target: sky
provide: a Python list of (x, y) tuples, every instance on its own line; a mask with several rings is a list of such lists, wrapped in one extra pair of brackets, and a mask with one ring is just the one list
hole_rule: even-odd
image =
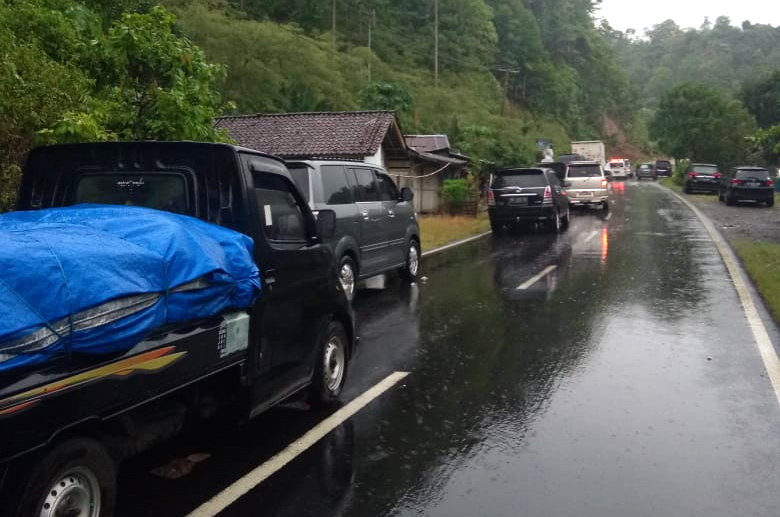
[(713, 24), (717, 17), (723, 15), (728, 16), (733, 26), (740, 26), (744, 20), (749, 20), (753, 23), (768, 24), (776, 27), (780, 26), (780, 0), (661, 0), (602, 0), (600, 7), (594, 14), (596, 18), (605, 18), (613, 29), (624, 31), (629, 28), (634, 28), (639, 36), (644, 30), (671, 18), (682, 28), (700, 28), (706, 15)]

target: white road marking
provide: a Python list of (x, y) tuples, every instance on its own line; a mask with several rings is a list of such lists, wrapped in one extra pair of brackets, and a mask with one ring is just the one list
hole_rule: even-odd
[(774, 390), (776, 398), (780, 404), (780, 360), (756, 308), (735, 255), (725, 240), (708, 219), (692, 204), (681, 196), (677, 195), (696, 215), (701, 221), (717, 248), (728, 271), (736, 290), (744, 312), (769, 379)]
[(604, 220), (607, 221), (612, 217), (612, 212), (608, 213), (606, 217), (605, 216)]
[(239, 479), (190, 513), (189, 517), (211, 517), (216, 515), (283, 467), (353, 415), (408, 375), (410, 372), (394, 372), (383, 380), (343, 407), (317, 425), (276, 455)]
[(542, 278), (557, 268), (557, 265), (550, 265), (536, 275), (517, 287), (516, 290), (524, 290), (537, 282)]
[(588, 242), (594, 238), (599, 234), (599, 232), (594, 230), (595, 231), (590, 232), (583, 240), (583, 243), (587, 243)]

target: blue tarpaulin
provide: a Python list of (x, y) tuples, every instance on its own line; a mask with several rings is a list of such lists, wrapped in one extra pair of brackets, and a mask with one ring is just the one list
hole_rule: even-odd
[(70, 207), (0, 214), (0, 372), (25, 365), (33, 365), (66, 353), (113, 353), (131, 348), (157, 327), (218, 314), (228, 308), (248, 308), (260, 293), (259, 273), (253, 258), (253, 241), (246, 235), (190, 217), (141, 207), (101, 205), (78, 205)]

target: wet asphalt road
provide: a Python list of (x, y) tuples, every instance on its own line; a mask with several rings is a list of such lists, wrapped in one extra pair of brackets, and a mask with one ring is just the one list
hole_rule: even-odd
[[(693, 214), (670, 193), (653, 183), (616, 182), (610, 212), (575, 211), (570, 228), (560, 236), (534, 232), (487, 238), (423, 260), (425, 280), (409, 287), (391, 279), (385, 288), (360, 290), (356, 302), (362, 350), (351, 367), (344, 398), (347, 403), (393, 371), (409, 371), (410, 375), (219, 515), (229, 516), (617, 516), (780, 516), (780, 411), (734, 289), (713, 243)], [(328, 415), (281, 407), (238, 429), (204, 428), (126, 466), (120, 479), (119, 515), (182, 516), (270, 457)]]

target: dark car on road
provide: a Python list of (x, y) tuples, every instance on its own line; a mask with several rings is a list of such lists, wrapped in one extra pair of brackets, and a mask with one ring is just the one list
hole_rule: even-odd
[(686, 168), (684, 178), (684, 184), (683, 189), (686, 194), (699, 191), (701, 192), (718, 193), (721, 180), (721, 175), (718, 165), (705, 163), (691, 163)]
[(769, 172), (766, 168), (754, 166), (738, 166), (732, 168), (722, 176), (718, 192), (718, 199), (729, 205), (734, 205), (741, 201), (763, 202), (769, 207), (774, 206), (774, 183), (770, 176)]
[(491, 227), (494, 233), (500, 232), (504, 227), (532, 223), (545, 223), (551, 231), (559, 232), (569, 224), (569, 206), (568, 199), (562, 188), (565, 184), (561, 183), (554, 170), (541, 167), (521, 167), (495, 171), (491, 176), (487, 195), (488, 203), (488, 211)]
[(654, 181), (658, 178), (658, 174), (653, 163), (641, 163), (636, 169), (636, 179), (639, 180), (643, 178), (649, 178)]
[(671, 176), (672, 172), (672, 166), (670, 161), (666, 160), (656, 160), (655, 165), (655, 169), (658, 176)]

